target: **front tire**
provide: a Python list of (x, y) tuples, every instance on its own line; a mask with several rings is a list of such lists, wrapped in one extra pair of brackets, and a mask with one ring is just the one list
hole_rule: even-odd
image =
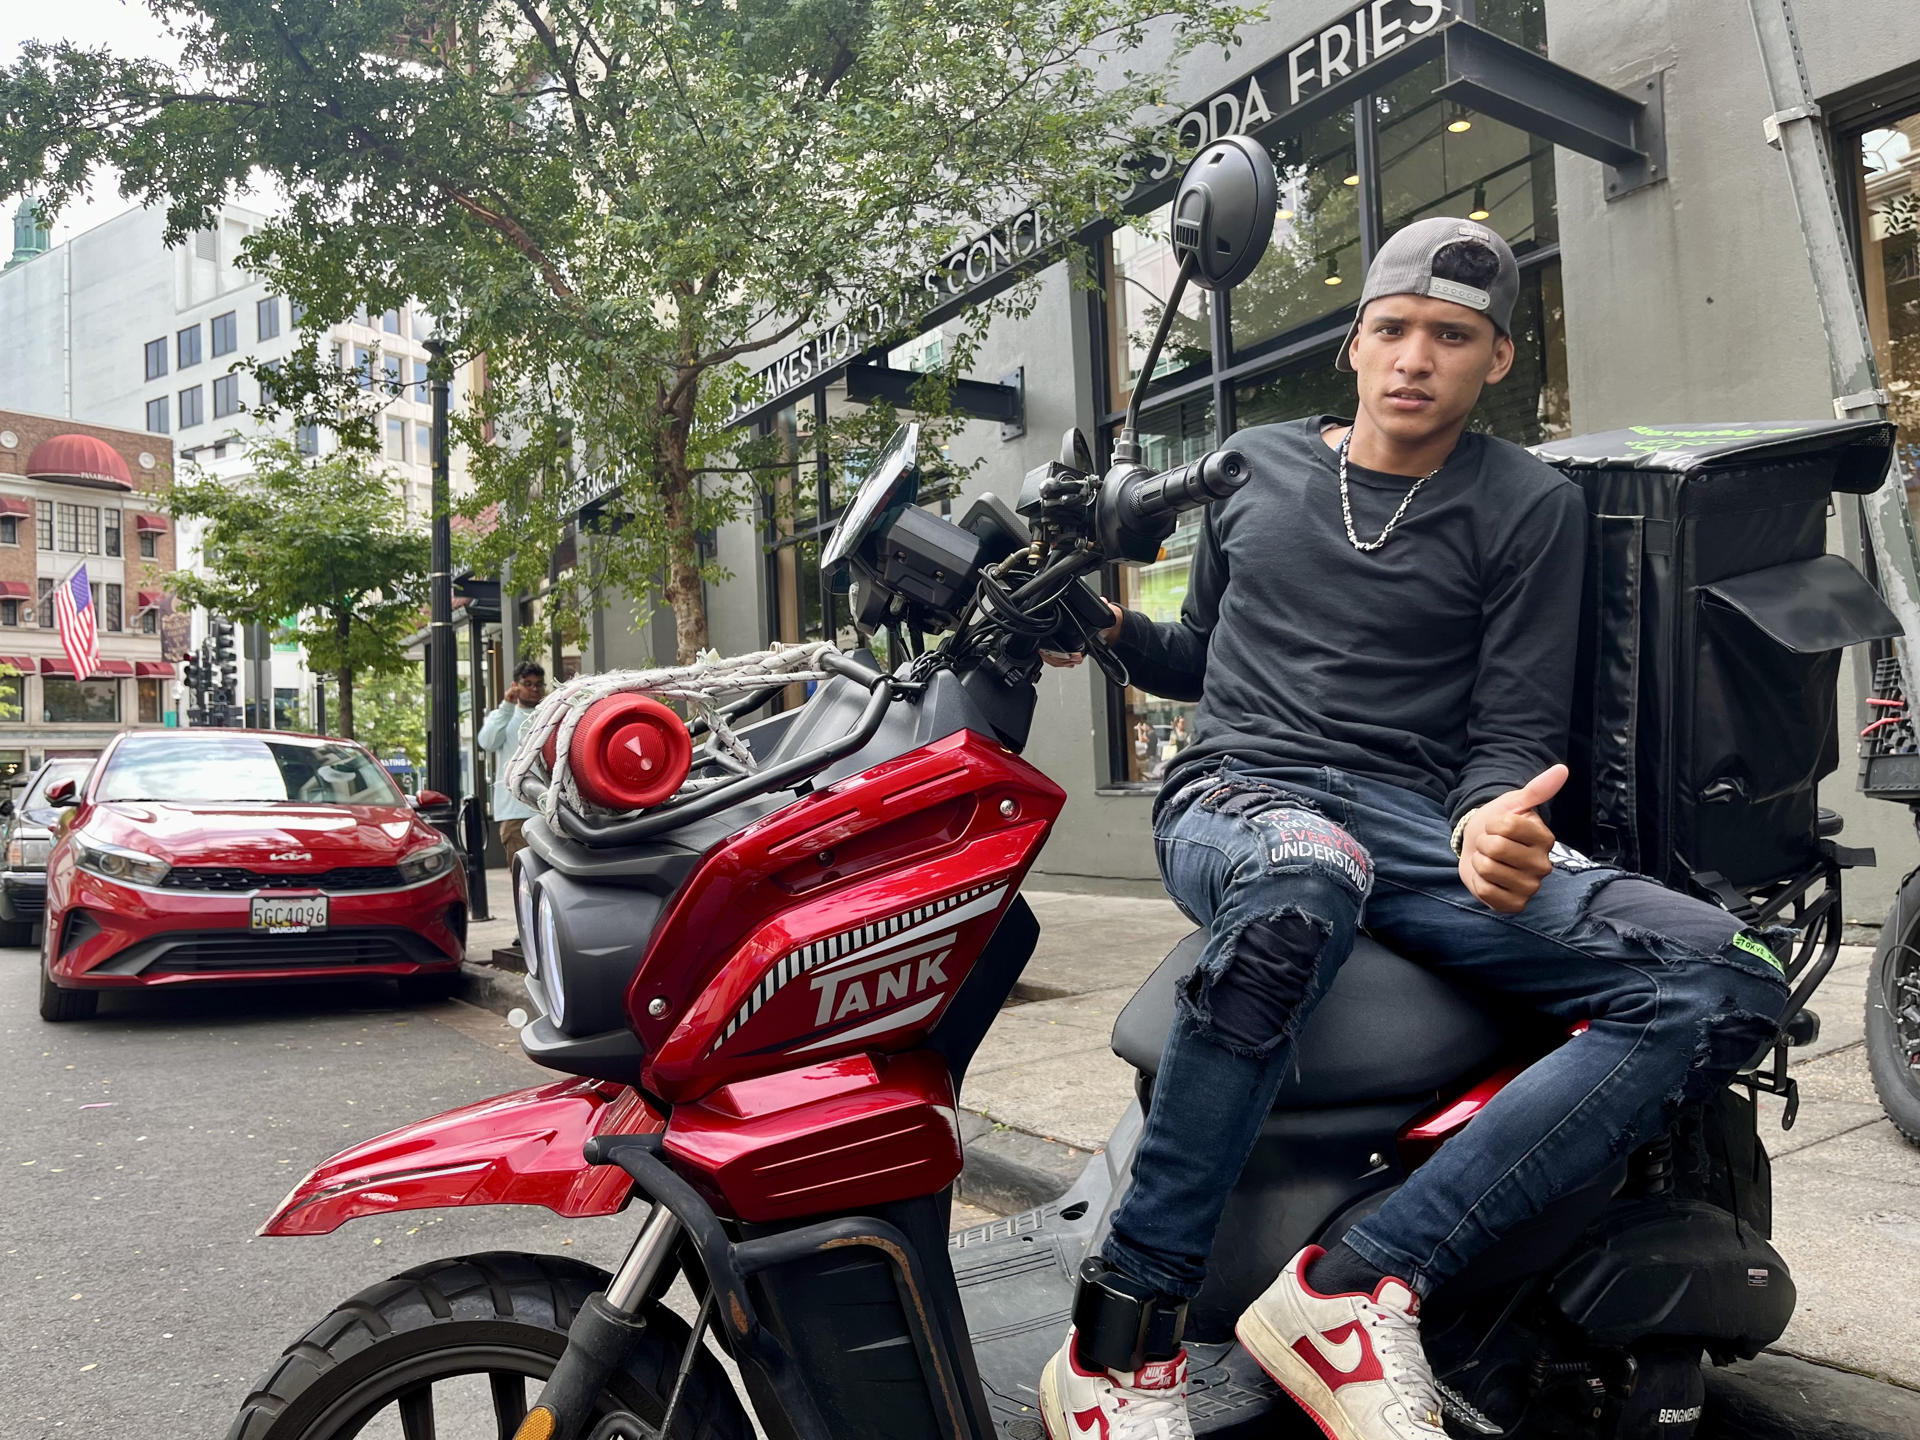
[[(431, 1262), (375, 1285), (344, 1303), (292, 1346), (244, 1402), (226, 1440), (350, 1440), (383, 1411), (409, 1436), (434, 1434), (435, 1382), (484, 1374), (491, 1392), (496, 1440), (510, 1440), (566, 1344), (566, 1332), (581, 1302), (607, 1285), (606, 1272), (561, 1257), (494, 1253)], [(625, 1367), (616, 1374), (596, 1413), (596, 1436), (653, 1437), (664, 1413), (689, 1333), (679, 1318), (656, 1305)], [(724, 1372), (703, 1346), (687, 1378), (671, 1431), (672, 1440), (750, 1440), (751, 1426)], [(647, 1426), (618, 1428), (623, 1413)]]
[(1866, 996), (1865, 1039), (1871, 1077), (1886, 1114), (1906, 1140), (1920, 1145), (1920, 871), (1903, 884), (1877, 944)]
[(56, 1023), (90, 1018), (96, 1014), (99, 998), (96, 990), (61, 989), (53, 981), (43, 959), (39, 967), (38, 1011), (43, 1021)]

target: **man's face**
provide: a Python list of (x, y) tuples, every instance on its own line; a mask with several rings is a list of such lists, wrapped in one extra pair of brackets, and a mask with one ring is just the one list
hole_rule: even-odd
[(544, 699), (546, 690), (546, 680), (542, 674), (529, 674), (518, 682), (521, 704), (530, 708), (537, 705)]
[(1350, 351), (1361, 407), (1378, 430), (1404, 444), (1417, 444), (1462, 423), (1478, 399), (1483, 386), (1503, 379), (1513, 362), (1513, 344), (1481, 313), (1451, 301), (1415, 295), (1383, 296), (1369, 303)]

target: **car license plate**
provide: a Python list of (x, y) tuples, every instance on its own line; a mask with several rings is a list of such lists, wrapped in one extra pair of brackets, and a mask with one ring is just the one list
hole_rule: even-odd
[(329, 896), (288, 897), (254, 897), (251, 901), (250, 929), (271, 933), (301, 933), (326, 928), (328, 923)]

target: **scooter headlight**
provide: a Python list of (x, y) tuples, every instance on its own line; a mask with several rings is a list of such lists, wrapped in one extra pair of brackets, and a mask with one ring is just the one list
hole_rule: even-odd
[(516, 866), (513, 873), (517, 927), (528, 975), (537, 978), (540, 972), (540, 953), (536, 928), (533, 888), (524, 868)]
[(543, 891), (537, 901), (537, 923), (540, 947), (546, 963), (542, 981), (552, 1008), (551, 1018), (556, 1026), (564, 1027), (565, 1003), (563, 967), (560, 961), (554, 905)]

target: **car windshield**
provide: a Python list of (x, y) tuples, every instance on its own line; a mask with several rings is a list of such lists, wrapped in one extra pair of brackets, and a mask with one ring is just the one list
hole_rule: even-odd
[(38, 818), (55, 810), (46, 800), (46, 791), (60, 781), (70, 779), (82, 784), (92, 766), (92, 761), (54, 761), (48, 762), (35, 774), (19, 806), (22, 814)]
[(387, 773), (359, 748), (344, 743), (279, 741), (256, 736), (229, 735), (200, 738), (170, 737), (126, 740), (114, 752), (99, 785), (95, 801), (148, 800), (188, 803), (283, 802), (395, 805), (403, 801)]

